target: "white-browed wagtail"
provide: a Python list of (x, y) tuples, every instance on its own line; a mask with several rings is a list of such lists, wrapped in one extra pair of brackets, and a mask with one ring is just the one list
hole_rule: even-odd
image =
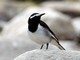
[(34, 13), (29, 17), (28, 22), (28, 34), (31, 39), (32, 40), (39, 44), (41, 44), (41, 48), (39, 49), (42, 49), (44, 44), (48, 45), (47, 46), (46, 49), (48, 49), (48, 46), (51, 41), (55, 41), (54, 42), (53, 44), (57, 46), (59, 49), (64, 50), (66, 50), (60, 45), (59, 41), (56, 36), (48, 26), (45, 22), (41, 21), (41, 16), (45, 14), (45, 13), (40, 14), (38, 13)]

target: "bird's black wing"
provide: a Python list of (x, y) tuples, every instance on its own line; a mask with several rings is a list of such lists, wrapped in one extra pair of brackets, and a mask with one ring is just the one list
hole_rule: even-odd
[(58, 43), (58, 38), (56, 36), (48, 26), (45, 22), (41, 21), (40, 20), (40, 25), (47, 29), (48, 29), (48, 30), (53, 36), (52, 37), (56, 40), (57, 40)]

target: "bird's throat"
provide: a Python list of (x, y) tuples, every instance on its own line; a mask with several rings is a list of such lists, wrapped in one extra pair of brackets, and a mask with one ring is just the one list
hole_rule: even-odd
[(28, 26), (29, 31), (33, 33), (37, 30), (38, 26), (38, 24), (36, 24), (32, 25), (34, 24)]

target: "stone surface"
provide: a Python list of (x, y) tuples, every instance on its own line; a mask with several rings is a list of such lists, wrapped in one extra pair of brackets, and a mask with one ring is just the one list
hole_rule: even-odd
[(72, 24), (74, 28), (77, 35), (78, 36), (80, 36), (80, 17), (76, 17), (78, 18), (74, 18), (72, 21)]
[(75, 37), (78, 37), (74, 40), (78, 43), (78, 46), (80, 46), (80, 17), (76, 17), (78, 18), (74, 18), (72, 21), (72, 24), (75, 30), (77, 36)]
[(22, 54), (14, 59), (15, 60), (80, 60), (80, 52), (78, 51), (69, 51), (55, 50), (31, 50), (33, 51), (29, 51), (23, 54)]
[[(80, 3), (78, 2), (51, 2), (47, 3), (49, 2), (44, 2), (40, 5), (46, 7), (53, 9), (55, 9), (61, 12), (70, 16), (71, 17), (79, 17), (80, 15), (80, 7), (79, 9)], [(68, 0), (70, 1), (72, 0)]]

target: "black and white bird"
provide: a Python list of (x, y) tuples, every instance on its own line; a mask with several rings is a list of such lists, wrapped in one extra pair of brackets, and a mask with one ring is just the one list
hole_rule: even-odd
[(38, 13), (34, 13), (29, 17), (28, 22), (28, 34), (31, 39), (32, 40), (39, 44), (41, 44), (41, 48), (39, 49), (42, 49), (44, 44), (48, 45), (47, 46), (46, 49), (48, 49), (48, 47), (49, 43), (53, 41), (53, 44), (57, 46), (59, 49), (64, 50), (65, 50), (60, 44), (56, 36), (51, 30), (45, 22), (41, 21), (41, 16), (45, 14), (45, 13), (40, 14)]

